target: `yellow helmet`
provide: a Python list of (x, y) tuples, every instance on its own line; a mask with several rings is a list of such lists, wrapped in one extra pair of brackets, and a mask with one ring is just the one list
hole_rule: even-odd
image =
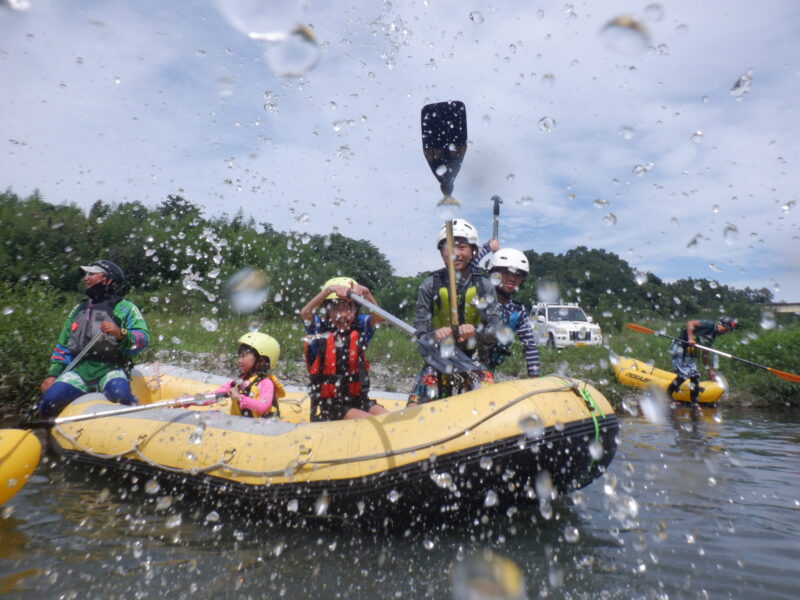
[[(355, 280), (349, 277), (334, 277), (325, 282), (321, 288), (321, 290), (324, 290), (330, 286), (342, 286), (350, 288), (358, 283)], [(338, 297), (336, 293), (331, 293), (324, 299), (326, 300), (337, 299)]]
[(280, 345), (273, 337), (261, 332), (250, 332), (245, 334), (238, 339), (238, 344), (248, 346), (254, 349), (260, 356), (269, 358), (271, 367), (274, 367), (280, 358)]

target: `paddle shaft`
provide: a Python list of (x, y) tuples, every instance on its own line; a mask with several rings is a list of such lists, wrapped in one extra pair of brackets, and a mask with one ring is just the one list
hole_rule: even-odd
[(130, 406), (123, 408), (106, 411), (43, 420), (26, 423), (21, 423), (20, 427), (40, 428), (45, 427), (50, 427), (62, 424), (109, 417), (116, 416), (145, 411), (158, 408), (166, 408), (181, 407), (204, 403), (210, 401), (210, 403), (216, 402), (216, 396), (212, 394), (182, 398), (172, 399), (144, 405)]
[[(779, 377), (794, 382), (800, 382), (800, 376), (764, 365), (762, 365), (746, 359), (738, 357), (726, 352), (701, 345), (695, 343), (694, 346), (699, 349), (748, 364), (752, 366), (766, 370)], [(630, 330), (646, 334), (652, 334), (672, 340), (689, 343), (679, 338), (667, 335), (637, 324), (629, 323), (625, 325)]]
[(456, 348), (447, 356), (443, 356), (440, 348), (429, 334), (424, 334), (405, 322), (371, 302), (356, 294), (348, 291), (348, 297), (402, 330), (416, 341), (420, 354), (427, 364), (442, 372), (465, 372), (482, 369), (481, 365), (475, 363), (461, 350)]
[(453, 221), (449, 219), (446, 223), (446, 236), (447, 258), (448, 278), (449, 292), (450, 314), (450, 321), (452, 329), (453, 340), (458, 342), (459, 336), (458, 332), (459, 326), (459, 321), (457, 297), (456, 276), (454, 264), (454, 250), (453, 227)]
[(350, 291), (348, 294), (348, 298), (361, 305), (397, 327), (412, 338), (418, 334), (416, 329), (402, 320), (383, 309), (366, 299)]
[(89, 342), (75, 357), (65, 368), (60, 375), (62, 375), (72, 370), (101, 337), (105, 335), (102, 331), (98, 331), (95, 335)]

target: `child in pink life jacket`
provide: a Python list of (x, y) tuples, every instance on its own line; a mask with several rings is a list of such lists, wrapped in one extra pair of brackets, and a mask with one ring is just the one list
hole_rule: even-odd
[(280, 417), (278, 400), (285, 396), (285, 390), (279, 380), (269, 373), (269, 369), (278, 362), (280, 354), (280, 346), (274, 338), (261, 332), (250, 332), (239, 338), (238, 363), (240, 378), (226, 383), (213, 392), (217, 395), (230, 394), (232, 401), (231, 414), (252, 417)]

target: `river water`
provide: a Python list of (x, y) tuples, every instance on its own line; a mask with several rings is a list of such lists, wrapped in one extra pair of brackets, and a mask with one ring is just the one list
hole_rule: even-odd
[[(0, 524), (0, 594), (10, 598), (470, 598), (771, 598), (796, 599), (800, 593), (800, 416), (722, 408), (695, 415), (680, 409), (663, 423), (652, 423), (638, 416), (622, 416), (618, 454), (605, 476), (584, 489), (558, 501), (544, 515), (533, 503), (479, 522), (447, 523), (433, 530), (377, 531), (352, 523), (317, 520), (281, 526), (185, 498), (173, 498), (151, 484), (121, 480), (45, 460), (27, 486), (4, 507)], [(504, 565), (506, 595), (493, 592), (467, 573), (482, 566)], [(519, 575), (525, 580), (521, 594), (512, 592)]]

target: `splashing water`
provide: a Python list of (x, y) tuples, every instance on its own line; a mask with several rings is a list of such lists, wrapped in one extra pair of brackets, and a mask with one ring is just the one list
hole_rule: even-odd
[(546, 116), (541, 118), (538, 122), (538, 129), (543, 132), (547, 133), (551, 133), (557, 126), (557, 122), (552, 117)]
[(298, 0), (272, 0), (265, 2), (258, 0), (216, 0), (217, 9), (228, 21), (235, 28), (252, 39), (271, 41), (278, 40), (302, 21), (302, 3)]
[(762, 329), (769, 330), (775, 328), (776, 324), (775, 316), (773, 312), (767, 311), (761, 312), (760, 325)]
[(473, 11), (469, 13), (469, 15), (470, 21), (474, 23), (475, 24), (483, 24), (485, 20), (481, 12), (477, 11)]
[(639, 403), (642, 413), (646, 420), (652, 423), (657, 424), (663, 423), (667, 421), (669, 410), (669, 402), (667, 396), (661, 390), (649, 389), (643, 392)]
[(313, 31), (305, 26), (298, 26), (288, 34), (277, 40), (269, 42), (265, 49), (265, 57), (272, 71), (280, 77), (302, 77), (316, 65), (321, 56), (321, 51)]
[(234, 274), (225, 285), (228, 295), (229, 301), (234, 311), (240, 314), (246, 314), (256, 311), (266, 300), (269, 294), (267, 274), (262, 270), (247, 267)]
[(613, 226), (617, 224), (617, 216), (613, 213), (609, 212), (603, 217), (603, 221), (604, 225), (609, 226)]
[(631, 16), (627, 15), (622, 15), (611, 20), (601, 29), (600, 34), (606, 45), (612, 50), (621, 54), (636, 55), (645, 52), (650, 45), (650, 37), (646, 28), (642, 23)]
[(731, 246), (735, 245), (738, 241), (739, 237), (739, 231), (736, 225), (728, 223), (723, 231), (723, 236), (726, 244)]
[(635, 136), (635, 129), (630, 126), (622, 126), (619, 130), (619, 134), (624, 140), (628, 141), (632, 140)]
[(730, 93), (737, 101), (741, 101), (745, 95), (746, 95), (750, 92), (753, 78), (753, 69), (749, 69), (744, 73), (743, 73), (730, 89)]
[(459, 556), (451, 567), (453, 600), (524, 600), (527, 596), (525, 591), (526, 585), (521, 570), (513, 561), (498, 554), (487, 548), (478, 551), (462, 560)]

